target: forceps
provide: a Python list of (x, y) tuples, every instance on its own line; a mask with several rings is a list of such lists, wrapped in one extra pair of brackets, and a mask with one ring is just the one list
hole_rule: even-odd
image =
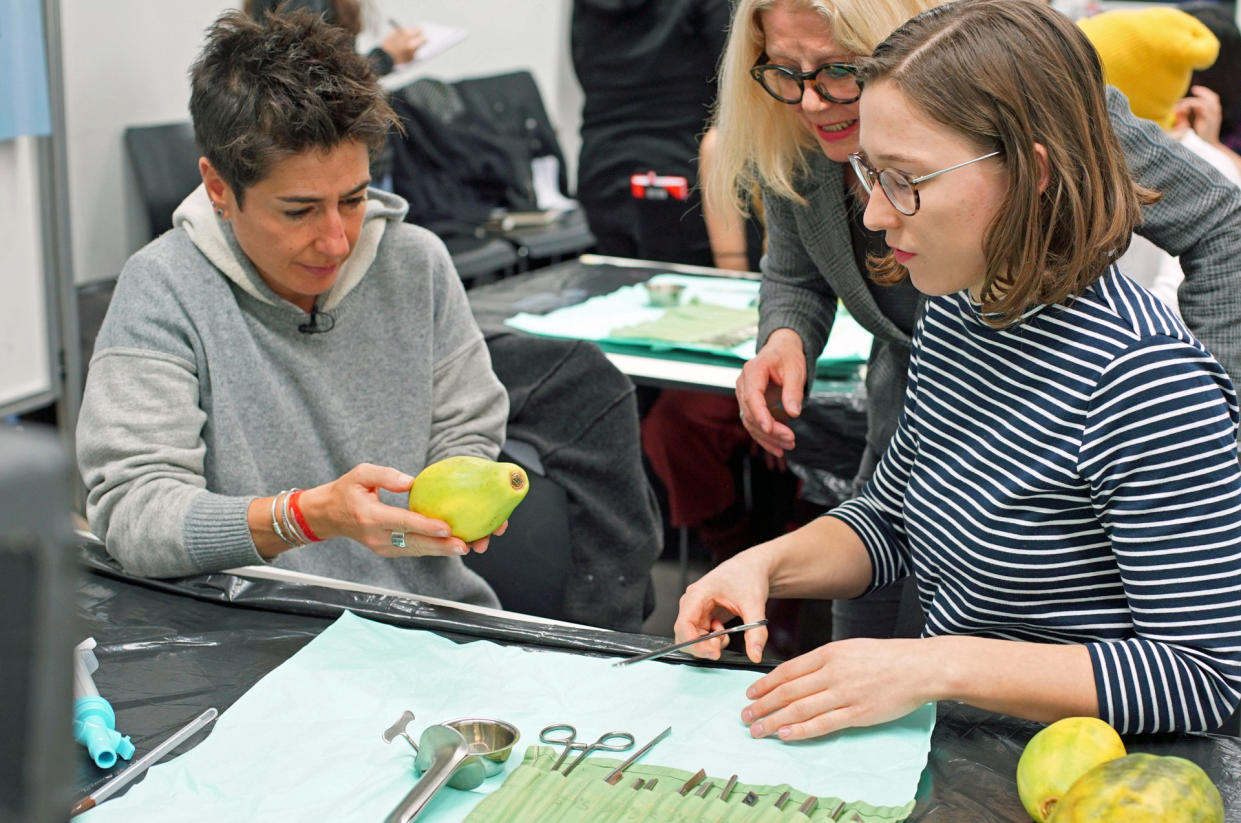
[(603, 734), (593, 743), (580, 743), (576, 741), (576, 728), (568, 724), (559, 724), (546, 727), (540, 733), (540, 741), (550, 745), (563, 745), (564, 749), (552, 767), (552, 771), (558, 770), (571, 750), (580, 749), (581, 753), (568, 766), (563, 773), (566, 776), (592, 752), (598, 750), (616, 752), (628, 751), (635, 742), (631, 733), (614, 731)]

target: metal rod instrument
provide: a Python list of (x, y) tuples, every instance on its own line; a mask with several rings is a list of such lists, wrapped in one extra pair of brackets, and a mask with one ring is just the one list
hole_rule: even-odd
[(635, 752), (614, 770), (605, 776), (604, 780), (611, 785), (614, 785), (621, 780), (623, 772), (627, 768), (655, 745), (667, 737), (672, 731), (671, 725), (649, 742)]
[(727, 634), (741, 632), (767, 624), (767, 618), (754, 622), (717, 630), (693, 639), (673, 644), (648, 652), (618, 661), (612, 664), (613, 667), (620, 667), (647, 660), (656, 659), (704, 641)]
[(176, 747), (217, 717), (218, 711), (214, 708), (209, 708), (148, 752), (77, 803), (70, 812), (71, 817), (94, 807), (125, 786)]

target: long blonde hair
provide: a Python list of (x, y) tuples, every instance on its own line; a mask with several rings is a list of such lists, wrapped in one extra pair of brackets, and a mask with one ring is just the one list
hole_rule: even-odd
[(869, 55), (884, 38), (912, 16), (944, 0), (738, 0), (720, 69), (719, 93), (712, 121), (718, 133), (717, 162), (713, 162), (703, 185), (703, 197), (712, 204), (732, 204), (744, 214), (749, 214), (749, 194), (763, 185), (779, 195), (804, 203), (792, 185), (797, 172), (805, 168), (804, 152), (818, 150), (811, 135), (799, 119), (793, 106), (772, 99), (750, 76), (749, 71), (765, 49), (760, 14), (779, 4), (816, 11), (841, 47), (860, 56)]

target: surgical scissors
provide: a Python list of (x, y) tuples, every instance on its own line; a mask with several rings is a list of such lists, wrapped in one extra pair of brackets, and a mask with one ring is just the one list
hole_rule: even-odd
[(551, 771), (557, 771), (563, 763), (571, 750), (581, 749), (581, 752), (562, 773), (566, 776), (592, 752), (598, 750), (616, 752), (628, 751), (635, 742), (631, 733), (615, 731), (603, 734), (593, 743), (580, 743), (576, 741), (576, 728), (568, 724), (558, 724), (545, 727), (540, 733), (540, 741), (550, 745), (563, 745), (564, 749), (552, 767)]

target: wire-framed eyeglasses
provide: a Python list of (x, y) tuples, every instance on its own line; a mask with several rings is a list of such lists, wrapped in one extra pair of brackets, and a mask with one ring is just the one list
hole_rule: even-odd
[(888, 168), (876, 169), (869, 161), (862, 151), (849, 154), (849, 160), (855, 174), (868, 195), (873, 192), (876, 181), (893, 207), (906, 216), (913, 216), (920, 207), (920, 197), (918, 188), (920, 184), (946, 173), (1000, 154), (1000, 151), (994, 151), (938, 171), (917, 177), (896, 169)]
[(861, 92), (857, 68), (854, 64), (845, 62), (830, 62), (822, 64), (812, 70), (804, 72), (782, 65), (765, 63), (768, 55), (762, 54), (749, 73), (769, 95), (782, 102), (789, 104), (800, 103), (804, 95), (804, 81), (811, 80), (813, 89), (824, 100), (840, 104), (852, 103), (858, 100)]

